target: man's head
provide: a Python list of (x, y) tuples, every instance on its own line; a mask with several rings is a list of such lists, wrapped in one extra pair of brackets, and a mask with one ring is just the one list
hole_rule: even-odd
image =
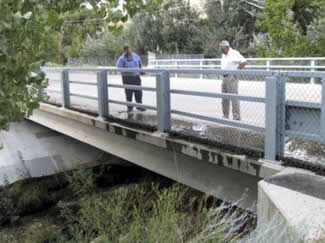
[(221, 41), (219, 45), (219, 49), (220, 49), (222, 53), (227, 54), (230, 48), (230, 45), (228, 41), (226, 40), (222, 40), (224, 41)]
[(125, 54), (128, 55), (130, 55), (132, 52), (131, 47), (128, 45), (124, 45), (123, 49)]

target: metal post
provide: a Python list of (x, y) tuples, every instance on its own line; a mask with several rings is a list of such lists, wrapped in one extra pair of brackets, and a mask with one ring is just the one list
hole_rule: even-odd
[(269, 58), (266, 62), (266, 70), (269, 71), (271, 70), (272, 60), (269, 60)]
[(279, 74), (278, 75), (277, 79), (278, 81), (278, 88), (277, 92), (278, 100), (277, 115), (278, 113), (277, 126), (277, 135), (278, 143), (277, 141), (278, 146), (277, 151), (278, 151), (278, 155), (282, 156), (284, 155), (285, 137), (285, 124), (286, 120), (285, 115), (286, 117), (286, 112), (285, 108), (286, 108), (285, 104), (286, 98), (286, 86), (285, 82), (284, 77)]
[[(313, 59), (311, 61), (311, 71), (314, 72), (315, 70), (315, 68), (317, 64), (317, 60)], [(312, 84), (315, 84), (315, 78), (313, 77), (312, 76), (310, 80)]]
[(325, 143), (325, 76), (323, 76), (321, 81), (322, 83), (322, 90), (321, 95), (322, 93), (321, 100), (321, 118), (320, 131), (320, 135), (323, 143)]
[(277, 155), (283, 155), (284, 145), (284, 112), (284, 96), (285, 92), (284, 81), (279, 75), (275, 77), (266, 77), (266, 98), (265, 121), (265, 160), (275, 161)]
[(61, 73), (61, 86), (62, 104), (62, 108), (70, 108), (71, 104), (70, 99), (70, 92), (69, 75), (69, 71), (67, 70), (63, 70)]
[[(200, 70), (203, 70), (203, 66), (202, 68), (203, 64), (203, 61), (200, 61)], [(203, 73), (201, 73), (200, 78), (203, 79)]]
[(157, 105), (158, 127), (158, 131), (163, 133), (168, 132), (170, 131), (171, 127), (171, 113), (170, 108), (171, 110), (170, 97), (170, 83), (169, 72), (165, 71), (156, 75), (156, 86), (157, 94), (156, 92), (157, 101)]
[[(179, 62), (175, 61), (175, 69), (178, 69), (178, 63)], [(175, 78), (178, 78), (178, 73), (176, 71), (175, 76)]]
[(98, 118), (102, 120), (106, 120), (107, 119), (109, 114), (108, 97), (108, 90), (107, 75), (107, 71), (99, 71), (101, 72), (97, 72), (97, 80), (98, 100), (98, 111), (99, 115)]

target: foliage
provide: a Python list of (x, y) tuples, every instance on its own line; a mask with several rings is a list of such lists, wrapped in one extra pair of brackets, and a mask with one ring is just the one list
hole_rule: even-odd
[[(64, 0), (60, 1), (48, 0), (44, 1), (36, 0), (0, 0), (0, 33), (1, 37), (0, 42), (0, 130), (9, 128), (9, 121), (14, 120), (20, 120), (27, 116), (31, 115), (33, 109), (37, 108), (41, 99), (38, 90), (46, 86), (45, 78), (39, 67), (46, 60), (56, 52), (57, 52), (58, 59), (62, 59), (61, 51), (62, 49), (62, 27), (66, 16), (81, 8), (86, 4), (90, 5), (95, 17), (101, 18), (105, 16), (104, 21), (112, 31), (118, 31), (122, 29), (121, 23), (126, 21), (128, 16), (132, 16), (138, 11), (146, 6), (150, 9), (163, 3), (159, 0), (144, 1), (140, 0), (129, 0), (125, 1), (123, 6), (125, 13), (117, 8), (119, 1), (109, 1), (103, 2), (99, 0)], [(78, 43), (74, 43), (73, 48), (78, 49)], [(54, 50), (55, 42), (59, 48)]]
[(80, 56), (83, 45), (88, 38), (96, 38), (103, 33), (105, 24), (103, 13), (97, 13), (90, 9), (86, 8), (81, 8), (71, 13), (65, 13), (65, 21), (60, 30), (61, 40), (61, 48), (63, 53), (65, 57), (73, 57)]
[(95, 190), (95, 179), (92, 170), (88, 168), (78, 168), (72, 172), (71, 176), (67, 175), (70, 183), (69, 187), (70, 187), (72, 192), (77, 196), (88, 194), (89, 194)]
[(162, 9), (157, 12), (141, 12), (137, 15), (133, 19), (130, 29), (135, 37), (134, 47), (137, 52), (143, 54), (149, 51), (153, 51), (167, 53), (202, 53), (201, 43), (199, 38), (199, 33), (201, 22), (198, 11), (192, 8), (182, 0), (176, 0), (178, 1), (169, 2), (169, 7), (168, 11)]
[[(86, 198), (83, 202), (82, 207), (77, 217), (72, 220), (79, 222), (80, 228), (73, 232), (73, 236), (70, 242), (89, 242), (95, 238), (99, 242), (209, 242), (224, 242), (225, 238), (225, 233), (230, 225), (230, 221), (225, 220), (224, 215), (234, 220), (233, 213), (226, 214), (222, 213), (227, 207), (220, 207), (220, 210), (216, 209), (208, 211), (205, 197), (195, 197), (187, 195), (188, 191), (184, 186), (177, 185), (161, 190), (155, 185), (149, 188), (145, 188), (144, 185), (138, 185), (133, 188), (129, 186), (119, 188), (109, 195), (93, 196)], [(232, 242), (232, 238), (228, 237), (228, 242)], [(61, 242), (66, 242), (63, 238)]]
[(123, 46), (124, 42), (127, 42), (126, 38), (124, 33), (120, 35), (115, 35), (112, 33), (108, 31), (107, 31), (98, 39), (94, 39), (90, 37), (88, 37), (86, 41), (81, 50), (81, 56), (90, 57), (98, 57), (105, 56), (112, 60), (116, 60), (123, 50)]
[(54, 224), (53, 222), (45, 217), (42, 217), (36, 220), (31, 220), (25, 225), (17, 225), (13, 227), (4, 228), (0, 230), (0, 242), (3, 243), (7, 242), (16, 243), (30, 243), (41, 242), (52, 234), (59, 229), (59, 226)]
[(261, 14), (261, 10), (250, 5), (245, 4), (245, 2), (234, 0), (227, 0), (222, 6), (221, 1), (207, 1), (205, 6), (207, 17), (206, 22), (201, 29), (200, 35), (201, 35), (203, 42), (204, 55), (208, 57), (214, 57), (219, 54), (218, 45), (220, 41), (225, 39), (228, 40), (233, 47), (239, 50), (245, 55), (254, 54), (255, 50), (249, 50), (249, 46), (253, 39), (255, 32), (255, 23), (257, 18)]
[[(324, 55), (325, 51), (320, 47), (324, 46), (324, 37), (321, 30), (324, 28), (324, 8), (325, 0), (314, 0), (310, 1), (306, 0), (285, 0), (281, 1), (271, 0), (267, 0), (265, 6), (263, 19), (258, 23), (258, 27), (268, 35), (268, 44), (264, 43), (260, 43), (265, 46), (261, 48), (259, 54), (271, 56), (315, 56)], [(268, 46), (270, 48), (264, 48)]]

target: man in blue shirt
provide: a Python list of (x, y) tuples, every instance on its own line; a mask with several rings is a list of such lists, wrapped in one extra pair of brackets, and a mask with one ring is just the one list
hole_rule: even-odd
[[(141, 59), (137, 54), (132, 52), (130, 46), (126, 45), (124, 47), (124, 52), (119, 58), (117, 61), (116, 66), (119, 68), (140, 68), (142, 67), (142, 63)], [(122, 72), (122, 80), (124, 85), (136, 85), (141, 86), (140, 72)], [(126, 98), (127, 102), (132, 102), (133, 95), (133, 93), (135, 97), (135, 101), (140, 104), (142, 104), (142, 90), (139, 90), (125, 89)], [(128, 112), (132, 112), (133, 108), (132, 106), (127, 106)], [(140, 111), (145, 111), (145, 109), (143, 108), (138, 108), (140, 107), (136, 108)]]

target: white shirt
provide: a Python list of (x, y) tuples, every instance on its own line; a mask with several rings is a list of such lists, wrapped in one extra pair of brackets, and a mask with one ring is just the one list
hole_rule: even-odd
[(239, 63), (246, 62), (246, 60), (238, 51), (231, 48), (229, 48), (227, 55), (223, 54), (222, 53), (221, 64), (221, 69), (224, 70), (237, 70), (239, 65)]

